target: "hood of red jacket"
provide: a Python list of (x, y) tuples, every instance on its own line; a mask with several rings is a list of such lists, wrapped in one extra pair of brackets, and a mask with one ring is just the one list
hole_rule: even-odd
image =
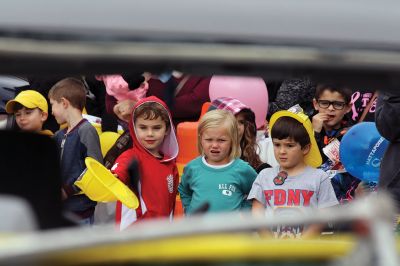
[(176, 159), (179, 151), (178, 143), (174, 127), (172, 120), (171, 114), (167, 106), (163, 101), (158, 98), (154, 96), (150, 96), (142, 99), (137, 102), (134, 107), (132, 114), (132, 118), (129, 124), (129, 128), (131, 136), (133, 141), (133, 145), (140, 150), (153, 156), (139, 141), (136, 136), (135, 126), (134, 123), (135, 119), (134, 114), (136, 109), (143, 104), (149, 102), (154, 102), (159, 104), (164, 107), (168, 114), (169, 118), (170, 127), (169, 128), (169, 133), (165, 137), (163, 143), (161, 144), (160, 151), (164, 156), (161, 161), (170, 161)]

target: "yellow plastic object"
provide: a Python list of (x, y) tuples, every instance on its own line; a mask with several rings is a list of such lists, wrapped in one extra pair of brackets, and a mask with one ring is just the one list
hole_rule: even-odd
[(101, 124), (97, 123), (91, 123), (91, 124), (96, 130), (99, 136), (102, 134)]
[(99, 134), (99, 136), (101, 148), (103, 159), (107, 153), (110, 149), (115, 143), (119, 137), (120, 136), (118, 133), (114, 132), (103, 132)]
[(75, 182), (75, 185), (79, 187), (91, 200), (101, 202), (111, 202), (119, 200), (120, 201), (129, 208), (136, 209), (139, 205), (138, 199), (134, 193), (124, 184), (117, 178), (106, 168), (101, 164), (92, 158), (88, 157), (84, 160), (88, 170), (86, 172), (83, 176), (82, 179)]
[(292, 265), (294, 261), (304, 266), (308, 261), (311, 265), (325, 265), (340, 258), (347, 256), (353, 252), (357, 244), (355, 237), (333, 240), (285, 240), (263, 239), (249, 235), (225, 234), (216, 234), (214, 235), (206, 235), (182, 236), (158, 239), (146, 239), (142, 241), (125, 241), (118, 243), (113, 242), (85, 247), (81, 246), (61, 252), (53, 252), (48, 254), (48, 265), (58, 262), (68, 265), (73, 265), (78, 261), (82, 264), (105, 264), (110, 263), (115, 265), (133, 263), (149, 263), (149, 265), (174, 265), (178, 264), (187, 265), (195, 264), (232, 265), (240, 264), (247, 265), (257, 265), (266, 264), (281, 265), (276, 262), (288, 262), (280, 264)]
[[(97, 123), (92, 123), (91, 121), (92, 127), (93, 125), (96, 130), (98, 134), (99, 135), (100, 135), (104, 132), (102, 132), (101, 124)], [(121, 128), (123, 127), (118, 127), (117, 133), (120, 135), (125, 131)]]

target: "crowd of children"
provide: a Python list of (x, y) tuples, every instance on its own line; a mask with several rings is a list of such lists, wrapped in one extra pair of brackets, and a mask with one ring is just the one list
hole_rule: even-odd
[[(175, 161), (179, 151), (173, 118), (166, 103), (155, 96), (146, 97), (142, 96), (130, 102), (129, 111), (121, 111), (117, 104), (118, 114), (124, 113), (123, 120), (128, 123), (128, 128), (104, 159), (107, 168), (136, 194), (139, 200), (139, 206), (136, 210), (130, 209), (120, 202), (116, 202), (111, 213), (121, 230), (139, 220), (161, 217), (173, 217), (177, 194), (179, 194), (185, 215), (204, 213), (250, 210), (256, 215), (292, 215), (298, 212), (306, 212), (311, 209), (324, 209), (351, 200), (355, 195), (359, 180), (347, 173), (338, 171), (336, 175), (330, 177), (326, 172), (343, 168), (338, 160), (330, 155), (336, 141), (340, 141), (350, 125), (346, 119), (346, 114), (352, 110), (352, 91), (346, 88), (320, 84), (316, 87), (314, 99), (309, 103), (315, 107), (315, 114), (311, 117), (307, 116), (299, 105), (270, 114), (269, 129), (265, 131), (271, 144), (268, 149), (258, 144), (263, 141), (258, 138), (254, 112), (239, 100), (228, 97), (221, 97), (212, 101), (209, 110), (200, 119), (198, 129), (198, 149), (200, 156), (186, 164), (180, 179)], [(87, 156), (104, 163), (97, 130), (82, 116), (87, 96), (87, 89), (81, 79), (65, 78), (56, 83), (47, 94), (51, 107), (51, 112), (61, 129), (53, 134), (42, 127), (49, 114), (47, 99), (34, 90), (23, 91), (6, 104), (6, 112), (14, 114), (19, 130), (49, 135), (54, 139), (59, 149), (62, 184), (60, 195), (63, 200), (65, 210), (74, 215), (78, 224), (94, 224), (96, 203), (88, 198), (74, 183), (81, 178), (86, 169), (84, 161)], [(270, 230), (277, 237), (298, 237), (318, 234), (322, 229), (321, 224), (295, 227), (279, 227)], [(274, 158), (267, 161), (261, 158)], [(148, 89), (148, 84), (142, 87)]]

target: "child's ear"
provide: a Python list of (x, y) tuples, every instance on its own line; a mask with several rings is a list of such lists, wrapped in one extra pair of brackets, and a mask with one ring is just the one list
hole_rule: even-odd
[(351, 111), (352, 107), (352, 103), (348, 103), (350, 104), (346, 105), (345, 109), (345, 113), (349, 113)]
[(61, 98), (60, 100), (64, 108), (67, 108), (69, 106), (69, 102), (66, 98), (62, 97)]
[(319, 107), (316, 99), (314, 97), (313, 100), (313, 105), (315, 110), (319, 111)]
[(47, 112), (43, 112), (42, 110), (41, 117), (41, 121), (44, 122), (48, 119), (48, 113)]
[(302, 149), (303, 154), (304, 156), (308, 154), (310, 150), (311, 146), (310, 142), (309, 144), (305, 145)]
[(165, 133), (165, 136), (169, 135), (171, 131), (171, 127), (168, 127), (168, 128)]

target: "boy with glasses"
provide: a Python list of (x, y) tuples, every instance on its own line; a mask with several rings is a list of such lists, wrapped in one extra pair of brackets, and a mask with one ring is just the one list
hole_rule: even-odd
[[(351, 111), (351, 99), (352, 91), (348, 88), (321, 84), (317, 86), (315, 97), (313, 101), (314, 108), (318, 113), (312, 117), (312, 123), (317, 143), (323, 158), (323, 164), (321, 168), (326, 171), (331, 170), (341, 170), (342, 168), (338, 158), (339, 150), (339, 143), (342, 137), (347, 131), (349, 126), (345, 115)], [(355, 191), (360, 181), (347, 173), (338, 173), (331, 180), (338, 200), (342, 203), (353, 199)], [(328, 159), (327, 154), (330, 155)]]
[[(348, 126), (344, 118), (345, 114), (351, 111), (351, 104), (350, 104), (352, 92), (350, 89), (323, 85), (319, 85), (316, 89), (315, 97), (313, 100), (314, 109), (319, 113), (313, 116), (312, 121), (313, 127), (316, 134), (317, 141), (321, 144), (320, 147), (325, 146), (331, 141), (329, 140), (340, 135), (340, 131)], [(322, 137), (319, 141), (318, 137)]]

